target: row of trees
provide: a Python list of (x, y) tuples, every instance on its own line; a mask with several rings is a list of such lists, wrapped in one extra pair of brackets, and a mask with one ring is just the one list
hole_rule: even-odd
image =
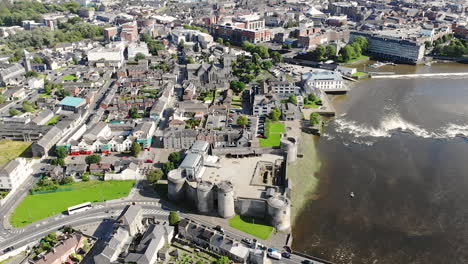
[(369, 49), (369, 44), (366, 38), (361, 36), (357, 36), (351, 43), (346, 45), (345, 47), (340, 50), (340, 54), (339, 61), (343, 62), (347, 62), (360, 57)]
[(42, 14), (48, 13), (59, 12), (64, 12), (68, 11), (77, 14), (80, 6), (77, 2), (69, 1), (64, 2), (59, 4), (51, 3), (42, 3), (38, 1), (14, 1), (14, 3), (10, 3), (9, 1), (0, 1), (0, 26), (14, 26), (16, 25), (21, 26), (23, 20), (33, 20), (37, 22), (42, 22), (43, 18)]
[(73, 23), (68, 23), (58, 24), (58, 29), (51, 31), (50, 29), (43, 27), (36, 28), (30, 31), (21, 31), (9, 37), (6, 41), (7, 46), (12, 50), (14, 50), (14, 56), (17, 60), (21, 59), (21, 54), (16, 52), (24, 48), (37, 49), (54, 46), (55, 44), (63, 42), (74, 42), (89, 38), (94, 39), (103, 37), (103, 27), (85, 23), (73, 21)]
[(468, 55), (468, 41), (464, 39), (453, 38), (448, 45), (444, 45), (440, 44), (436, 45), (433, 51), (434, 54), (442, 56), (456, 57), (460, 57), (466, 55)]

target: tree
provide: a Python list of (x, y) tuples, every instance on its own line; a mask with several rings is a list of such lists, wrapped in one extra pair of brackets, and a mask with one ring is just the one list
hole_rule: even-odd
[(168, 158), (168, 160), (174, 164), (179, 164), (181, 160), (181, 156), (179, 152), (174, 152), (170, 153), (170, 154)]
[(245, 88), (245, 86), (246, 86), (244, 82), (240, 81), (231, 81), (230, 86), (230, 87), (233, 91), (234, 93), (238, 94), (242, 92)]
[(216, 260), (216, 264), (228, 264), (230, 263), (230, 259), (226, 256), (222, 256)]
[(72, 176), (66, 176), (68, 177), (64, 177), (62, 181), (62, 184), (69, 184), (74, 182), (74, 180)]
[(280, 63), (281, 63), (283, 59), (281, 54), (279, 52), (275, 51), (271, 53), (271, 58), (275, 64)]
[(262, 62), (262, 68), (266, 70), (270, 69), (273, 65), (273, 64), (270, 60), (266, 60)]
[(25, 76), (28, 77), (37, 77), (40, 75), (35, 71), (29, 71), (25, 73)]
[(85, 158), (85, 162), (88, 164), (96, 164), (100, 162), (101, 160), (101, 156), (95, 154), (91, 154), (93, 155), (88, 156)]
[(81, 177), (82, 181), (86, 182), (90, 180), (90, 178), (88, 174), (83, 174)]
[(291, 104), (297, 105), (297, 97), (294, 95), (290, 95), (288, 99), (288, 102), (293, 103)]
[(334, 60), (336, 56), (337, 52), (337, 50), (335, 46), (333, 45), (328, 45), (326, 48), (326, 57), (329, 59)]
[(269, 54), (268, 47), (263, 45), (259, 45), (255, 47), (255, 52), (259, 54), (262, 59), (264, 59), (269, 58)]
[(5, 103), (6, 99), (3, 95), (0, 95), (0, 104), (1, 104)]
[(27, 101), (23, 101), (22, 105), (23, 111), (28, 112), (34, 112), (36, 110), (34, 106), (34, 103)]
[(312, 54), (313, 54), (314, 59), (319, 61), (323, 59), (326, 54), (326, 50), (324, 46), (322, 45), (318, 45), (315, 50), (314, 50)]
[(319, 114), (314, 112), (315, 113), (311, 113), (310, 116), (310, 125), (313, 126), (320, 123)]
[(164, 174), (162, 170), (160, 169), (156, 169), (149, 171), (147, 175), (147, 179), (150, 183), (155, 184), (161, 179)]
[(10, 109), (9, 112), (9, 113), (11, 116), (15, 116), (19, 114), (20, 114), (20, 110), (19, 112), (18, 110), (13, 108), (14, 109)]
[(258, 65), (259, 64), (263, 61), (262, 60), (259, 54), (255, 53), (252, 55), (252, 62)]
[(279, 120), (281, 116), (281, 112), (279, 108), (277, 107), (275, 107), (270, 113), (270, 119), (274, 121), (278, 121)]
[(56, 147), (55, 152), (55, 153), (58, 158), (62, 158), (62, 159), (66, 157), (67, 155), (67, 149), (64, 147)]
[(223, 40), (222, 38), (218, 38), (217, 37), (216, 42), (222, 45), (224, 41)]
[(308, 95), (308, 100), (313, 102), (317, 100), (317, 97), (312, 93)]
[(135, 56), (135, 60), (137, 61), (145, 59), (145, 55), (142, 53), (137, 53)]
[(170, 162), (165, 162), (167, 163), (164, 163), (162, 167), (162, 171), (163, 171), (166, 176), (170, 171), (175, 169), (175, 167), (174, 163)]
[(133, 142), (130, 149), (131, 155), (135, 156), (136, 158), (138, 155), (141, 151), (141, 147), (139, 143), (135, 142)]
[(39, 56), (34, 56), (32, 60), (32, 62), (37, 64), (41, 64), (43, 63), (43, 59)]
[(357, 46), (359, 46), (361, 51), (361, 52), (365, 52), (369, 49), (369, 45), (368, 41), (365, 37), (359, 36), (353, 40), (353, 43), (357, 43)]
[(178, 215), (177, 212), (173, 211), (171, 211), (169, 215), (169, 223), (172, 227), (173, 226), (177, 225), (180, 220)]
[(351, 60), (356, 57), (356, 53), (353, 47), (349, 45), (347, 45), (342, 49), (340, 50), (341, 56), (343, 61), (346, 62)]
[(55, 158), (57, 159), (53, 159), (51, 162), (51, 165), (60, 166), (65, 166), (65, 162), (63, 158)]
[(248, 123), (248, 118), (246, 116), (242, 115), (238, 117), (236, 123), (238, 124), (236, 125), (242, 126), (246, 126)]
[(134, 107), (130, 109), (129, 112), (129, 116), (132, 118), (141, 118), (141, 116), (138, 112), (138, 109), (135, 107)]

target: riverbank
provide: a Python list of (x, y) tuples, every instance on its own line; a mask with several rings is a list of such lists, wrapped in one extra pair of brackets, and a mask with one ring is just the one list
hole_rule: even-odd
[(291, 179), (293, 184), (292, 189), (292, 198), (291, 219), (294, 224), (297, 217), (306, 204), (311, 200), (316, 199), (315, 192), (318, 186), (319, 181), (316, 175), (320, 169), (321, 165), (316, 147), (316, 141), (317, 139), (314, 135), (302, 133), (302, 139), (301, 143), (303, 148), (303, 157), (297, 159), (295, 163), (288, 165), (287, 173), (287, 177)]

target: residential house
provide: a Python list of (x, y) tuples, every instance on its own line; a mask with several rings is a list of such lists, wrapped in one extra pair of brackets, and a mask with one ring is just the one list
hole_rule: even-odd
[(75, 232), (67, 237), (67, 238), (61, 241), (54, 246), (49, 252), (45, 254), (42, 258), (35, 262), (35, 264), (60, 264), (70, 262), (71, 258), (70, 257), (71, 254), (78, 253), (83, 247), (85, 242), (88, 238), (81, 233)]
[(160, 249), (166, 244), (170, 243), (174, 235), (174, 227), (166, 225), (150, 225), (144, 234), (139, 243), (136, 249), (137, 253), (131, 253), (125, 258), (125, 262), (127, 263), (148, 264), (152, 264), (156, 262)]
[(131, 237), (127, 229), (121, 226), (115, 231), (110, 240), (106, 245), (102, 252), (95, 256), (93, 260), (95, 264), (108, 264), (116, 262), (121, 252), (125, 251), (130, 245), (131, 241)]
[(27, 177), (31, 175), (33, 171), (32, 167), (32, 163), (27, 161), (25, 158), (16, 158), (16, 159), (9, 161), (4, 167), (0, 169), (0, 190), (5, 191), (9, 191), (14, 190), (20, 186), (24, 182)]
[(109, 163), (99, 163), (97, 164), (91, 164), (89, 165), (89, 169), (90, 173), (94, 174), (99, 173), (99, 174), (103, 174), (110, 171), (111, 169), (111, 164)]

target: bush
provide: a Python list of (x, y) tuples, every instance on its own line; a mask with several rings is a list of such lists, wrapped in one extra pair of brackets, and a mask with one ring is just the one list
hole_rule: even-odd
[(181, 156), (179, 152), (173, 152), (169, 155), (168, 160), (174, 164), (179, 164), (181, 160)]
[(141, 147), (139, 143), (135, 142), (133, 142), (131, 146), (131, 147), (130, 151), (133, 156), (137, 157), (138, 155), (141, 151)]
[(90, 180), (90, 178), (88, 174), (83, 174), (81, 178), (82, 178), (82, 180), (86, 182)]
[(85, 162), (88, 164), (96, 164), (100, 162), (101, 160), (101, 156), (94, 154), (89, 156), (88, 155), (85, 159)]
[(173, 226), (177, 225), (180, 220), (178, 215), (177, 212), (173, 211), (171, 211), (169, 215), (169, 223), (172, 227)]
[(163, 174), (164, 174), (162, 170), (158, 169), (157, 169), (150, 171), (147, 175), (147, 179), (150, 183), (155, 184), (162, 178)]
[(64, 184), (69, 184), (74, 182), (74, 181), (73, 177), (69, 176), (65, 177), (64, 177), (61, 183)]

